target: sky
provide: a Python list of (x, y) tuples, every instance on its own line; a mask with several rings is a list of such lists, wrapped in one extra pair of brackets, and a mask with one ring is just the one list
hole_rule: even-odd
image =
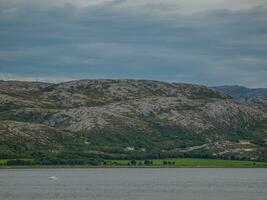
[(249, 87), (267, 87), (267, 0), (261, 0), (74, 0), (0, 0), (0, 80), (16, 80), (58, 82), (79, 79), (96, 79), (100, 78), (125, 79), (149, 79), (173, 82), (185, 82), (211, 86), (226, 85), (241, 85)]

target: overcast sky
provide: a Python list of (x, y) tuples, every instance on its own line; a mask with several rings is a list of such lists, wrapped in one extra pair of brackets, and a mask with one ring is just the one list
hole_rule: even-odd
[(0, 79), (34, 80), (56, 82), (65, 81), (73, 79), (118, 78), (151, 79), (169, 81), (194, 83), (212, 86), (237, 84), (249, 87), (267, 87), (267, 0), (111, 0), (0, 0)]

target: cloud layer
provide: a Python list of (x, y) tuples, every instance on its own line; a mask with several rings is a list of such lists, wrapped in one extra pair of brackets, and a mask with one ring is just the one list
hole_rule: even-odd
[(37, 77), (45, 80), (49, 77), (62, 77), (67, 79), (94, 78), (129, 78), (152, 79), (189, 82), (212, 85), (238, 84), (253, 87), (267, 87), (267, 2), (259, 0), (238, 0), (234, 1), (224, 0), (203, 0), (179, 1), (167, 0), (127, 1), (123, 0), (105, 1), (86, 1), (80, 0), (76, 2), (59, 0), (34, 1), (28, 0), (14, 1), (0, 0), (0, 72), (3, 77)]

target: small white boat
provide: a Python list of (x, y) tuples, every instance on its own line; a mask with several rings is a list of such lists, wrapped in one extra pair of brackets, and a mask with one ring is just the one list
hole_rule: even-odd
[(50, 178), (49, 176), (49, 180), (55, 180), (59, 179), (55, 176), (51, 176)]

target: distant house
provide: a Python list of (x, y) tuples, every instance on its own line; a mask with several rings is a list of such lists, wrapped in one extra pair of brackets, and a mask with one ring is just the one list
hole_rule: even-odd
[(252, 152), (254, 150), (251, 148), (245, 148), (247, 149), (243, 149), (243, 151), (248, 152)]
[(143, 152), (147, 151), (146, 150), (145, 148), (140, 148), (139, 150)]
[(135, 149), (135, 147), (126, 147), (125, 150), (128, 151), (134, 151)]
[(250, 157), (250, 160), (257, 160), (257, 157)]
[(248, 140), (239, 140), (238, 143), (242, 145), (248, 145), (252, 143)]

